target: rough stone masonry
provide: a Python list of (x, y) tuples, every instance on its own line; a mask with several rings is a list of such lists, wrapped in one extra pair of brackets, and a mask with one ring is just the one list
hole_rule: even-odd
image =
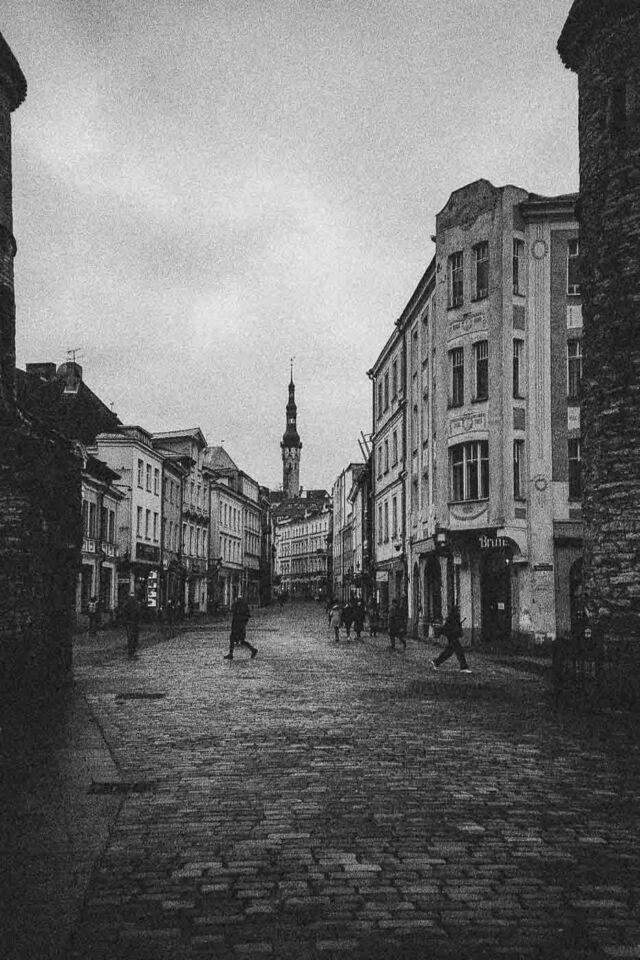
[(640, 8), (636, 0), (575, 0), (557, 46), (564, 64), (578, 74), (579, 87), (580, 187), (579, 217), (581, 225), (582, 294), (584, 317), (584, 358), (582, 412), (583, 458), (583, 501), (585, 560), (585, 597), (592, 627), (611, 646), (627, 641), (640, 641), (640, 264), (637, 253), (640, 248)]
[(13, 704), (29, 709), (46, 693), (57, 688), (69, 676), (71, 665), (71, 616), (81, 541), (80, 517), (81, 461), (63, 439), (51, 434), (23, 416), (16, 406), (15, 375), (15, 333), (16, 317), (13, 263), (17, 247), (13, 232), (11, 145), (11, 114), (26, 97), (26, 80), (11, 50), (0, 33), (0, 703), (4, 707)]

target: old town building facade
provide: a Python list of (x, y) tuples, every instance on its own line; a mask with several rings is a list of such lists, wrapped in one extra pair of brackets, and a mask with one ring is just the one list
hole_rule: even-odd
[[(580, 419), (582, 313), (578, 272), (579, 238), (575, 210), (576, 194), (548, 199), (511, 186), (497, 189), (483, 179), (454, 192), (437, 218), (435, 255), (371, 373), (374, 389), (374, 521), (378, 583), (386, 583), (394, 552), (406, 556), (406, 569), (395, 561), (396, 596), (406, 581), (409, 628), (420, 636), (434, 635), (452, 602), (460, 604), (466, 642), (526, 635), (541, 640), (570, 632), (579, 615), (581, 591), (581, 442)], [(394, 361), (403, 372), (395, 401)], [(405, 440), (396, 462), (394, 433)], [(404, 496), (405, 515), (392, 508)], [(379, 589), (382, 608), (387, 592)]]

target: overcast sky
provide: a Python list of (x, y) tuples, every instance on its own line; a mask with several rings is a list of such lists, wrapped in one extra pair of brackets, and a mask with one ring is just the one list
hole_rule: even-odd
[(279, 444), (284, 428), (290, 356), (294, 356), (303, 487), (329, 487), (348, 461), (360, 459), (357, 434), (371, 431), (370, 369), (433, 254), (434, 218), (454, 189), (481, 177), (553, 195), (578, 189), (577, 84), (554, 50), (572, 0), (4, 0), (1, 29), (28, 79), (28, 99), (13, 115), (14, 213), (18, 366), (34, 361), (65, 361), (69, 349), (78, 349), (86, 383), (128, 423), (139, 423), (151, 431), (200, 426), (210, 444), (222, 443), (239, 466), (262, 483), (277, 487), (282, 478)]

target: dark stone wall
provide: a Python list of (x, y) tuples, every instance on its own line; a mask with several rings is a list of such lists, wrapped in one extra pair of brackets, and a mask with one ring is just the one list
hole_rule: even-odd
[(640, 636), (640, 257), (640, 9), (631, 15), (618, 18), (604, 15), (588, 36), (579, 67), (580, 201), (584, 347), (582, 421), (584, 452), (585, 594), (597, 627), (610, 637)]
[(28, 704), (32, 707), (70, 679), (71, 661), (71, 635), (77, 573), (80, 561), (81, 529), (81, 461), (63, 439), (39, 435), (25, 424), (0, 425), (0, 702), (2, 706)]

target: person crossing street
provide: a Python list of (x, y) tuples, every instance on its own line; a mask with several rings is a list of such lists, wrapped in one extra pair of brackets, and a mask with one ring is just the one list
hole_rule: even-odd
[(453, 604), (447, 617), (441, 629), (441, 633), (447, 638), (447, 644), (445, 648), (436, 659), (431, 660), (432, 667), (436, 670), (455, 653), (458, 660), (461, 672), (466, 673), (472, 673), (467, 663), (464, 651), (460, 641), (462, 634), (462, 624), (458, 606)]
[(259, 651), (246, 640), (246, 627), (251, 615), (250, 609), (246, 600), (242, 595), (238, 595), (232, 607), (232, 616), (230, 636), (229, 653), (223, 658), (229, 660), (233, 660), (234, 656), (234, 648), (238, 646), (246, 646), (249, 650), (253, 660)]

